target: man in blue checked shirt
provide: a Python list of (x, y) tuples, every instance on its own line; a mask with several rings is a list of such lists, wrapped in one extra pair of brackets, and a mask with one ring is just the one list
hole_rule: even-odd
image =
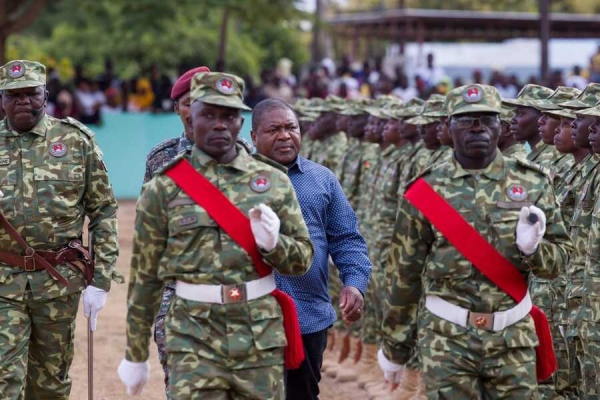
[(303, 400), (318, 399), (319, 392), (320, 370), (327, 341), (327, 330), (337, 318), (328, 291), (328, 260), (329, 254), (338, 268), (344, 287), (340, 294), (340, 306), (342, 317), (347, 324), (361, 318), (364, 306), (363, 295), (366, 291), (371, 269), (366, 244), (358, 229), (356, 217), (335, 175), (327, 168), (298, 156), (301, 141), (298, 121), (293, 109), (286, 102), (276, 99), (267, 99), (256, 105), (253, 111), (251, 136), (257, 152), (287, 167), (289, 177), (295, 189), (315, 250), (312, 266), (306, 275), (296, 277), (276, 275), (277, 286), (292, 296), (296, 303), (306, 355), (306, 359), (298, 370), (287, 370), (286, 394), (287, 400), (299, 399)]

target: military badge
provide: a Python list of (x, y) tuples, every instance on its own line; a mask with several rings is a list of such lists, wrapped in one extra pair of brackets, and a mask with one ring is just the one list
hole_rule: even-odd
[(230, 95), (236, 92), (236, 83), (231, 78), (227, 77), (222, 77), (224, 78), (219, 79), (216, 84), (216, 89), (220, 92), (226, 95)]
[(462, 96), (464, 100), (468, 103), (476, 103), (480, 101), (483, 97), (483, 91), (481, 87), (477, 85), (471, 85), (464, 89), (462, 95)]
[(5, 166), (10, 164), (10, 158), (1, 158), (0, 161), (0, 166)]
[(271, 181), (266, 177), (262, 175), (260, 175), (255, 178), (251, 180), (250, 185), (251, 188), (254, 192), (261, 193), (268, 191), (271, 187)]
[(365, 169), (369, 169), (371, 167), (371, 163), (369, 161), (365, 161), (363, 162), (363, 166)]
[(197, 220), (197, 216), (195, 215), (188, 215), (190, 216), (185, 216), (179, 219), (178, 221), (178, 225), (180, 226), (184, 226), (192, 224), (196, 222)]
[(22, 77), (25, 73), (26, 72), (26, 68), (24, 64), (23, 63), (19, 61), (15, 61), (8, 66), (8, 73), (9, 77), (14, 79)]
[(526, 189), (523, 186), (515, 184), (513, 184), (508, 187), (507, 192), (508, 197), (512, 200), (517, 201), (522, 201), (526, 199), (528, 194)]
[(49, 151), (50, 155), (57, 158), (62, 157), (66, 155), (68, 150), (67, 145), (61, 142), (57, 142), (50, 144)]

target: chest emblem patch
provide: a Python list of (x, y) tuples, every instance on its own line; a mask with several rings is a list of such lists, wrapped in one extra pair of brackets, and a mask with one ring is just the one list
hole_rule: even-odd
[(66, 155), (68, 150), (67, 145), (61, 142), (56, 142), (49, 145), (49, 153), (54, 157), (62, 157)]
[(508, 187), (507, 192), (508, 197), (512, 200), (517, 201), (522, 201), (526, 199), (528, 194), (526, 189), (523, 186), (515, 184), (513, 184)]
[(250, 181), (250, 186), (251, 188), (254, 192), (261, 193), (268, 191), (271, 187), (271, 183), (270, 179), (262, 175), (260, 175)]
[(194, 223), (198, 220), (197, 219), (196, 215), (191, 215), (189, 216), (185, 216), (179, 219), (178, 221), (178, 225), (181, 226), (186, 226)]
[(10, 158), (0, 158), (0, 166), (5, 166), (10, 164)]

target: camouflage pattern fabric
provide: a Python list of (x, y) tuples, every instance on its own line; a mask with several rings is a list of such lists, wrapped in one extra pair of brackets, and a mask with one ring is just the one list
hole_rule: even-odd
[(173, 158), (179, 154), (190, 151), (192, 147), (192, 143), (187, 137), (185, 133), (184, 133), (179, 137), (168, 139), (153, 147), (148, 154), (146, 160), (146, 166), (144, 178), (144, 183), (148, 182), (160, 168), (171, 162)]
[[(75, 321), (79, 304), (80, 293), (76, 292), (56, 298), (44, 300), (33, 300), (32, 292), (29, 292), (23, 301), (18, 300), (2, 299), (0, 306), (0, 321), (6, 322), (0, 330), (0, 358), (1, 362), (0, 391), (3, 400), (32, 400), (45, 399), (68, 400), (71, 388), (71, 379), (68, 373), (74, 354), (74, 343)], [(49, 323), (54, 327), (48, 330)]]
[(527, 156), (527, 160), (535, 163), (539, 165), (543, 168), (550, 174), (551, 169), (556, 157), (556, 150), (554, 146), (548, 145), (540, 141), (532, 148), (530, 153)]
[[(94, 235), (95, 268), (93, 286), (109, 291), (112, 279), (120, 281), (121, 277), (113, 270), (118, 252), (116, 210), (117, 206), (100, 151), (89, 129), (74, 119), (59, 120), (45, 115), (31, 131), (19, 134), (9, 128), (7, 118), (0, 123), (0, 189), (4, 195), (0, 200), (0, 209), (3, 214), (33, 248), (39, 250), (57, 250), (66, 246), (70, 241), (81, 237), (86, 215), (90, 220), (89, 226)], [(86, 286), (80, 269), (72, 269), (67, 265), (59, 265), (55, 268), (68, 282), (68, 286), (60, 285), (47, 271), (26, 272), (19, 267), (3, 264), (0, 268), (0, 318), (4, 323), (0, 335), (0, 352), (6, 356), (0, 357), (0, 371), (15, 371), (0, 376), (0, 393), (12, 399), (22, 398), (24, 373), (28, 371), (27, 398), (67, 399), (70, 389), (68, 371), (72, 358), (72, 338), (80, 291)], [(0, 250), (22, 255), (22, 249), (4, 230), (0, 230)], [(29, 352), (29, 366), (25, 365)]]
[(35, 87), (41, 86), (46, 84), (46, 69), (44, 65), (38, 62), (26, 60), (12, 60), (4, 66), (0, 68), (0, 91), (20, 88)]
[(431, 152), (423, 147), (423, 142), (418, 142), (415, 144), (410, 144), (411, 147), (402, 166), (399, 178), (398, 195), (401, 199), (403, 197), (406, 184), (412, 180), (427, 169), (429, 157)]
[(204, 103), (250, 111), (252, 109), (243, 103), (243, 96), (245, 89), (245, 83), (243, 79), (237, 76), (220, 72), (201, 72), (195, 74), (190, 85), (190, 98), (194, 101), (200, 101)]
[(527, 152), (525, 146), (521, 143), (517, 143), (515, 144), (510, 146), (502, 151), (502, 154), (506, 157), (519, 157), (523, 159), (527, 159)]
[(341, 161), (347, 150), (347, 138), (345, 132), (339, 132), (328, 137), (321, 141), (316, 155), (313, 154), (312, 162), (313, 161), (326, 167), (332, 171), (340, 181), (342, 174), (342, 165)]
[[(515, 307), (516, 302), (480, 273), (406, 200), (401, 200), (385, 274), (387, 291), (383, 305), (382, 348), (386, 358), (397, 364), (407, 364), (417, 344), (422, 358), (425, 383), (429, 398), (468, 398), (495, 397), (504, 394), (511, 398), (530, 398), (536, 386), (534, 348), (538, 343), (533, 320), (529, 316), (499, 332), (459, 326), (427, 313), (417, 316), (418, 303), (423, 296), (436, 295), (449, 302), (476, 312), (490, 313)], [(527, 162), (503, 157), (499, 151), (492, 163), (482, 171), (466, 171), (453, 159), (426, 171), (422, 177), (439, 193), (487, 240), (520, 270), (525, 278), (532, 273), (547, 278), (555, 277), (566, 263), (572, 245), (560, 213), (555, 206), (555, 200), (549, 179), (541, 170)], [(522, 255), (515, 244), (515, 231), (521, 207), (532, 203), (542, 209), (547, 218), (546, 234), (536, 253), (529, 256)], [(520, 184), (527, 195), (525, 199), (513, 200), (507, 194), (511, 184)]]
[[(194, 284), (237, 284), (259, 278), (248, 254), (229, 237), (204, 210), (183, 193), (170, 178), (160, 173), (145, 186), (137, 208), (128, 304), (126, 359), (136, 362), (147, 360), (150, 328), (160, 304), (164, 281), (181, 280)], [(180, 369), (187, 365), (176, 357), (191, 358), (201, 354), (202, 360), (216, 368), (228, 370), (240, 370), (283, 365), (283, 348), (286, 344), (281, 314), (277, 301), (270, 295), (240, 304), (214, 305), (184, 301), (177, 298), (170, 308), (165, 321), (170, 376), (176, 387), (171, 384), (171, 397), (190, 390), (201, 381), (202, 369), (194, 370), (194, 376), (186, 376), (187, 388), (182, 387)], [(273, 163), (259, 156), (251, 157), (238, 145), (238, 155), (230, 164), (220, 165), (196, 147), (190, 154), (179, 155), (174, 161), (186, 157), (198, 171), (219, 188), (244, 213), (259, 203), (268, 204), (281, 219), (280, 234), (276, 248), (269, 252), (260, 251), (266, 261), (282, 274), (304, 274), (312, 261), (313, 247), (294, 190), (286, 174)], [(251, 183), (259, 176), (267, 179), (270, 184), (266, 191), (255, 191)], [(209, 340), (197, 340), (208, 332), (212, 332)], [(203, 318), (210, 320), (210, 325), (197, 322)]]
[(166, 321), (168, 363), (171, 367), (170, 399), (272, 399), (283, 400), (285, 396), (283, 376), (283, 348), (287, 343), (282, 327), (282, 313), (277, 303), (270, 295), (247, 303), (220, 305), (195, 302), (175, 297)]
[[(366, 205), (368, 201), (365, 197), (371, 198), (371, 194), (368, 191), (369, 184), (374, 180), (374, 171), (376, 171), (377, 165), (381, 156), (380, 146), (378, 144), (366, 142), (362, 142), (360, 148), (361, 156), (357, 163), (356, 162), (351, 170), (356, 169), (358, 178), (357, 183), (357, 198), (353, 200), (356, 202), (356, 208), (352, 207), (355, 209), (359, 227), (363, 232), (367, 210), (368, 212)], [(368, 238), (364, 235), (366, 240)]]
[(362, 141), (356, 140), (348, 149), (342, 160), (342, 178), (340, 182), (348, 200), (353, 209), (356, 210), (358, 206), (359, 197), (358, 196), (359, 169), (364, 147), (365, 147)]
[(543, 99), (546, 99), (552, 95), (554, 91), (552, 89), (542, 86), (534, 84), (526, 84), (517, 95), (516, 99), (502, 99), (502, 104), (512, 106), (535, 107), (532, 103)]
[(300, 156), (305, 158), (308, 159), (312, 159), (312, 154), (315, 141), (311, 140), (308, 134), (303, 134), (301, 140), (301, 149), (299, 153)]
[(439, 163), (443, 163), (447, 161), (453, 157), (453, 151), (451, 147), (446, 146), (442, 146), (438, 149), (430, 152), (429, 156), (427, 159), (428, 165), (434, 165)]

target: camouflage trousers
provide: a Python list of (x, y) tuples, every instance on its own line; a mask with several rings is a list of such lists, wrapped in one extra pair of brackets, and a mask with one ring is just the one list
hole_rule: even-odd
[(23, 302), (0, 297), (0, 398), (4, 400), (65, 400), (69, 398), (71, 387), (71, 380), (68, 373), (74, 354), (74, 343), (75, 321), (78, 309), (80, 292), (48, 300), (27, 300)]
[[(584, 362), (588, 367), (587, 373), (584, 375), (582, 391), (582, 395), (581, 398), (587, 400), (595, 400), (600, 399), (600, 341), (596, 340), (582, 339), (581, 342), (584, 354)], [(596, 325), (593, 329), (599, 329)]]
[(472, 328), (464, 328), (441, 319), (424, 310), (420, 321), (418, 346), (422, 361), (423, 375), (426, 391), (427, 399), (529, 399), (534, 398), (537, 386), (535, 373), (536, 367), (535, 343), (528, 343), (526, 338), (506, 337), (497, 332), (489, 332)]
[(281, 312), (278, 306), (266, 300), (252, 300), (258, 307), (249, 308), (251, 303), (243, 303), (223, 305), (213, 305), (185, 300), (175, 296), (165, 319), (166, 345), (169, 369), (169, 399), (174, 400), (250, 399), (261, 400), (281, 400), (285, 398), (283, 351), (287, 343), (283, 329)]
[(165, 391), (168, 399), (169, 395), (169, 371), (168, 366), (166, 345), (165, 326), (164, 321), (175, 293), (175, 282), (168, 282), (165, 286), (160, 308), (154, 323), (154, 339), (158, 349), (158, 357), (164, 372)]

